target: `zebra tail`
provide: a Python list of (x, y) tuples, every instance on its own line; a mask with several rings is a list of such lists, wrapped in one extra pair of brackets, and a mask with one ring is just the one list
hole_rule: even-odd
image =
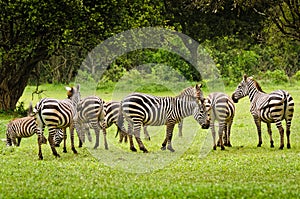
[(29, 105), (27, 116), (32, 116), (33, 115), (33, 111), (32, 102), (30, 102)]

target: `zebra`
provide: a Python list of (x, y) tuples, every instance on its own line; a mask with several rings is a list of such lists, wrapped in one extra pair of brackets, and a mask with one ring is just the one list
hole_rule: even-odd
[[(214, 125), (215, 120), (217, 120), (219, 124), (219, 139), (218, 144), (220, 145), (221, 149), (221, 150), (225, 150), (225, 146), (231, 147), (230, 138), (231, 127), (232, 125), (235, 112), (235, 108), (234, 103), (231, 98), (227, 95), (223, 93), (219, 92), (215, 92), (210, 94), (209, 94), (205, 100), (205, 104), (206, 110), (208, 113), (210, 120), (210, 126), (212, 134), (213, 140), (213, 149), (216, 150), (215, 130)], [(224, 144), (222, 137), (224, 132)]]
[(81, 147), (83, 142), (85, 141), (85, 132), (87, 132), (89, 137), (89, 129), (90, 127), (94, 129), (96, 136), (96, 141), (94, 147), (95, 150), (99, 145), (99, 137), (100, 129), (102, 129), (104, 138), (104, 143), (105, 149), (108, 149), (108, 146), (106, 136), (106, 129), (104, 125), (103, 126), (105, 115), (105, 113), (103, 105), (104, 105), (104, 101), (98, 97), (96, 96), (88, 96), (80, 101), (77, 106), (77, 113), (75, 117), (75, 127), (79, 137), (79, 147)]
[[(127, 142), (127, 133), (124, 127), (125, 126), (119, 127), (117, 124), (118, 119), (119, 111), (121, 104), (119, 101), (111, 101), (109, 102), (104, 103), (104, 108), (106, 116), (105, 117), (105, 124), (106, 128), (108, 128), (113, 124), (115, 124), (117, 126), (117, 130), (116, 137), (119, 133), (119, 142), (122, 143), (124, 138), (124, 142)], [(145, 138), (145, 139), (150, 140), (150, 138), (149, 134), (147, 130), (147, 126), (145, 126), (143, 127)]]
[[(23, 138), (31, 137), (32, 135), (36, 133), (37, 130), (36, 125), (35, 118), (31, 116), (33, 111), (32, 103), (30, 103), (29, 106), (27, 116), (28, 117), (16, 118), (12, 120), (7, 124), (6, 139), (6, 145), (11, 147), (13, 143), (16, 146), (20, 146), (21, 140)], [(55, 144), (58, 145), (60, 144), (63, 138), (63, 132), (61, 129), (57, 129), (55, 135)], [(42, 144), (46, 144), (47, 140), (44, 135), (42, 138)], [(17, 139), (18, 141), (15, 140)]]
[[(77, 104), (80, 99), (80, 91), (79, 93), (80, 86), (78, 85), (75, 87), (66, 87), (68, 99), (60, 100), (55, 99), (51, 98), (45, 98), (40, 100), (36, 105), (34, 109), (34, 115), (36, 118), (37, 130), (38, 140), (39, 154), (38, 152), (39, 159), (43, 159), (41, 147), (43, 132), (44, 127), (47, 126), (49, 133), (48, 140), (54, 156), (60, 157), (55, 148), (54, 138), (56, 129), (60, 128), (63, 129), (65, 135), (66, 128), (69, 127), (70, 130), (71, 148), (74, 153), (77, 154), (77, 151), (74, 146), (74, 119), (73, 119), (76, 114), (77, 108)], [(64, 145), (63, 152), (67, 152), (66, 147), (66, 143), (64, 139)]]
[(239, 84), (237, 88), (232, 95), (232, 98), (235, 103), (240, 99), (248, 95), (251, 103), (250, 110), (255, 122), (257, 129), (259, 141), (257, 147), (261, 147), (262, 142), (261, 131), (261, 121), (267, 123), (268, 133), (270, 137), (270, 144), (272, 148), (274, 147), (271, 128), (271, 123), (275, 123), (279, 131), (280, 137), (280, 145), (279, 149), (284, 149), (284, 130), (281, 121), (285, 119), (286, 123), (287, 149), (291, 148), (290, 141), (290, 129), (294, 111), (294, 102), (292, 97), (287, 91), (283, 90), (276, 90), (269, 94), (265, 93), (261, 88), (257, 81), (251, 77), (247, 77), (247, 75), (244, 75), (243, 80)]
[(203, 99), (203, 95), (201, 89), (201, 85), (197, 85), (194, 87), (188, 87), (179, 95), (175, 97), (159, 97), (141, 93), (133, 93), (124, 98), (121, 102), (121, 106), (119, 111), (118, 126), (122, 126), (125, 118), (129, 126), (128, 130), (130, 145), (130, 149), (133, 151), (137, 151), (133, 144), (132, 135), (133, 133), (139, 146), (139, 147), (144, 153), (148, 152), (140, 138), (140, 130), (142, 125), (149, 125), (156, 126), (167, 125), (165, 141), (164, 139), (161, 149), (166, 151), (166, 146), (168, 143), (167, 149), (173, 152), (175, 151), (172, 146), (171, 140), (172, 140), (174, 125), (179, 122), (184, 118), (193, 115), (195, 120), (205, 129), (209, 128), (209, 118), (205, 117), (207, 116), (202, 103), (200, 103)]
[[(20, 146), (21, 139), (24, 138), (30, 137), (34, 134), (36, 133), (36, 127), (35, 118), (33, 117), (28, 116), (26, 117), (20, 118), (16, 118), (12, 120), (7, 124), (6, 139), (6, 145), (8, 146), (12, 146), (12, 144), (16, 146)], [(47, 142), (47, 140), (43, 135), (42, 140), (42, 144), (46, 144)], [(16, 140), (17, 138), (17, 142)]]

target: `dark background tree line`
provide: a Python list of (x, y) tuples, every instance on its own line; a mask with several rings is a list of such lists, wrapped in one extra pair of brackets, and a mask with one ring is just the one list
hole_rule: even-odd
[[(263, 1), (243, 0), (223, 0), (219, 1), (211, 0), (145, 0), (103, 0), (98, 2), (89, 0), (62, 0), (58, 1), (32, 0), (25, 1), (19, 0), (2, 0), (0, 4), (1, 9), (0, 22), (0, 110), (13, 110), (28, 83), (70, 83), (76, 75), (78, 69), (90, 50), (106, 39), (116, 34), (131, 28), (157, 26), (173, 29), (189, 36), (203, 45), (213, 58), (223, 78), (229, 83), (234, 82), (245, 72), (251, 74), (258, 71), (283, 73), (291, 78), (299, 69), (300, 15), (299, 0), (269, 0)], [(188, 63), (173, 54), (159, 50), (145, 49), (121, 57), (111, 64), (103, 77), (107, 81), (117, 81), (124, 71), (144, 63), (165, 63), (172, 66), (185, 75), (186, 78), (192, 81), (198, 81), (202, 79)], [(184, 42), (189, 50), (189, 42)]]

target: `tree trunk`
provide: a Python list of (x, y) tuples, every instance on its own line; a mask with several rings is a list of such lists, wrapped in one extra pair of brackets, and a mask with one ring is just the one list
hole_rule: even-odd
[(31, 59), (21, 65), (15, 62), (4, 61), (1, 66), (0, 69), (0, 110), (8, 111), (9, 110), (14, 110), (19, 99), (21, 97), (26, 86), (31, 72), (36, 65), (38, 61), (42, 57), (35, 57), (35, 59)]

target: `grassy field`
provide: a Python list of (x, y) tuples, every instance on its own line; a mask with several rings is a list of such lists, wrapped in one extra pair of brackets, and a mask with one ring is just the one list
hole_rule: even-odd
[[(291, 149), (279, 150), (279, 134), (276, 127), (272, 124), (275, 148), (270, 148), (269, 139), (266, 129), (266, 125), (263, 124), (263, 144), (261, 148), (256, 147), (258, 140), (255, 126), (249, 111), (249, 98), (242, 99), (236, 106), (236, 115), (233, 123), (231, 140), (234, 147), (222, 151), (218, 148), (215, 152), (212, 149), (210, 130), (203, 130), (195, 126), (195, 122), (187, 119), (184, 124), (183, 138), (177, 137), (177, 126), (174, 133), (174, 143), (175, 153), (159, 150), (164, 137), (164, 128), (148, 128), (152, 139), (144, 142), (151, 153), (147, 154), (130, 152), (128, 145), (124, 143), (120, 144), (115, 136), (116, 128), (112, 126), (108, 131), (108, 138), (110, 150), (105, 151), (101, 137), (99, 150), (91, 150), (88, 144), (82, 148), (77, 148), (79, 153), (75, 156), (71, 151), (68, 138), (68, 153), (62, 153), (62, 148), (57, 149), (62, 158), (55, 158), (51, 153), (50, 147), (43, 145), (44, 161), (38, 160), (36, 136), (22, 140), (20, 147), (6, 147), (4, 142), (0, 142), (0, 198), (299, 198), (300, 194), (300, 155), (299, 114), (300, 90), (298, 86), (270, 85), (262, 88), (267, 92), (278, 89), (287, 89), (295, 99), (295, 113), (291, 131)], [(45, 85), (41, 88), (47, 90), (41, 97), (53, 97), (62, 99), (65, 95), (64, 88), (60, 85)], [(0, 113), (0, 138), (5, 138), (6, 123), (16, 115)], [(31, 100), (31, 94), (35, 87), (27, 87), (23, 96), (20, 100), (24, 102), (26, 106)], [(98, 91), (97, 95), (106, 100), (111, 100), (111, 93)], [(226, 93), (231, 94), (235, 88), (226, 88)], [(154, 93), (158, 95), (166, 95), (169, 93)], [(39, 99), (35, 96), (33, 104)], [(76, 147), (78, 141), (76, 136)], [(206, 96), (209, 91), (205, 91)]]

